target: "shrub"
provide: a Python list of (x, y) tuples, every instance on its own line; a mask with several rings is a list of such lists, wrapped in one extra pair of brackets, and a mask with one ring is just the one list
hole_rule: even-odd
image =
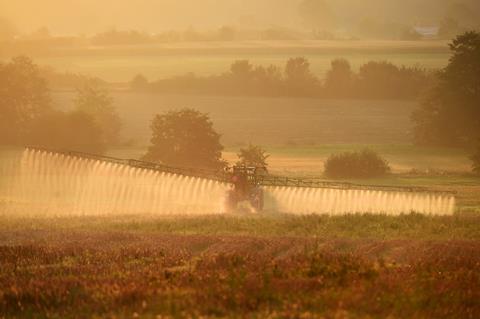
[(367, 149), (361, 151), (340, 153), (331, 155), (327, 160), (325, 164), (325, 175), (331, 178), (366, 178), (383, 176), (391, 171), (387, 161), (374, 151)]
[(76, 111), (67, 112), (53, 111), (37, 119), (31, 126), (31, 135), (29, 141), (31, 145), (61, 150), (69, 150), (88, 153), (103, 154), (107, 150), (102, 128), (96, 122), (92, 116), (84, 112)]

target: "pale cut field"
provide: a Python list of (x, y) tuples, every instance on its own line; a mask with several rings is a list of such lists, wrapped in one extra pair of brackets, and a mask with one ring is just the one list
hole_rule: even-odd
[[(409, 144), (321, 144), (323, 145), (266, 147), (266, 149), (270, 155), (269, 162), (272, 168), (276, 171), (289, 174), (304, 174), (308, 175), (312, 174), (317, 175), (322, 173), (324, 168), (324, 164), (328, 157), (332, 154), (350, 151), (358, 151), (367, 148), (377, 151), (380, 154), (388, 161), (394, 173), (408, 173), (414, 169), (428, 174), (437, 171), (442, 171), (452, 173), (470, 172), (472, 163), (468, 158), (469, 154), (463, 150), (459, 149), (440, 148), (430, 147), (419, 147)], [(225, 159), (234, 162), (237, 158), (238, 148), (228, 148), (224, 154)]]
[[(411, 143), (412, 124), (409, 117), (418, 104), (412, 101), (368, 100), (333, 100), (302, 98), (275, 98), (172, 95), (120, 92), (114, 92), (115, 105), (124, 121), (124, 139), (133, 141), (140, 146), (148, 144), (150, 137), (150, 123), (155, 115), (171, 110), (189, 107), (209, 114), (217, 131), (222, 135), (222, 143), (227, 146), (243, 145), (249, 142), (264, 145), (302, 145), (347, 143), (352, 144)], [(74, 92), (55, 92), (52, 97), (60, 109), (69, 109), (73, 107)]]

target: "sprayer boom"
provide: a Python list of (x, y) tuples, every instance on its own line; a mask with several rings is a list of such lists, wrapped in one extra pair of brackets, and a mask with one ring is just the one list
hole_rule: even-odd
[(61, 155), (104, 162), (121, 165), (125, 165), (130, 167), (155, 171), (163, 173), (202, 178), (223, 182), (227, 179), (226, 174), (223, 170), (212, 170), (196, 168), (186, 168), (176, 167), (155, 163), (131, 159), (122, 159), (106, 156), (73, 151), (53, 150), (35, 147), (28, 147), (27, 149)]
[(55, 154), (105, 162), (121, 165), (126, 165), (135, 168), (150, 170), (165, 173), (191, 177), (195, 177), (233, 184), (235, 183), (231, 180), (236, 176), (244, 175), (247, 183), (253, 186), (280, 187), (315, 188), (341, 189), (362, 190), (396, 191), (432, 193), (453, 195), (456, 192), (446, 191), (440, 191), (422, 187), (402, 186), (372, 185), (364, 185), (351, 183), (327, 181), (317, 178), (295, 178), (268, 174), (264, 167), (256, 167), (236, 166), (219, 170), (195, 168), (176, 167), (155, 163), (131, 159), (124, 159), (73, 151), (52, 150), (35, 147), (28, 147), (29, 150), (40, 151)]
[[(397, 187), (333, 182), (315, 178), (294, 178), (270, 174), (262, 167), (235, 166), (224, 169), (207, 169), (175, 167), (131, 159), (123, 159), (71, 151), (56, 151), (33, 147), (29, 147), (23, 154), (21, 176), (17, 181), (16, 192), (32, 197), (35, 191), (26, 191), (31, 187), (37, 189), (38, 182), (44, 180), (45, 192), (50, 192), (52, 203), (58, 203), (59, 194), (72, 193), (63, 197), (67, 200), (93, 198), (84, 205), (94, 203), (96, 212), (123, 209), (127, 212), (147, 206), (146, 211), (158, 209), (186, 211), (193, 209), (203, 212), (214, 212), (212, 204), (219, 200), (225, 202), (218, 211), (234, 211), (240, 203), (248, 202), (257, 212), (267, 209), (283, 212), (298, 213), (324, 213), (329, 214), (352, 213), (390, 213), (397, 214), (415, 211), (427, 214), (453, 214), (455, 207), (455, 197), (453, 192), (439, 191), (418, 187)], [(121, 199), (129, 204), (111, 207), (110, 198)], [(43, 203), (48, 196), (39, 195), (39, 201)], [(85, 209), (75, 204), (73, 209)], [(69, 177), (76, 182), (69, 182)]]

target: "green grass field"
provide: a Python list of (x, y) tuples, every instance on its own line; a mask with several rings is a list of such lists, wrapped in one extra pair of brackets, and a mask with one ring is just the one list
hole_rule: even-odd
[(36, 236), (41, 236), (42, 230), (55, 228), (58, 232), (66, 232), (70, 231), (108, 233), (125, 232), (137, 234), (156, 234), (190, 236), (194, 235), (209, 236), (254, 236), (266, 238), (289, 237), (326, 239), (335, 238), (345, 238), (367, 240), (378, 240), (382, 239), (397, 240), (402, 240), (414, 238), (418, 240), (456, 240), (461, 239), (480, 240), (480, 214), (465, 212), (452, 216), (426, 216), (419, 214), (411, 214), (394, 217), (385, 215), (373, 215), (317, 216), (313, 215), (301, 216), (274, 213), (266, 214), (237, 214), (218, 216), (211, 215), (186, 217), (163, 216), (135, 216), (69, 217), (34, 218), (0, 215), (0, 232), (25, 232), (17, 237), (3, 240), (9, 240), (11, 244), (29, 240), (25, 235), (31, 232), (33, 241)]

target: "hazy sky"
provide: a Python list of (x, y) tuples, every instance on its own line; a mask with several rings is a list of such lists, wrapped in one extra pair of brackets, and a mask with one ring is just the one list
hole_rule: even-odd
[[(259, 26), (278, 25), (290, 27), (301, 26), (297, 8), (300, 0), (0, 0), (0, 17), (10, 20), (20, 31), (29, 32), (45, 26), (57, 34), (88, 34), (106, 30), (115, 27), (119, 29), (136, 29), (154, 32), (170, 29), (184, 29), (190, 26), (198, 28), (216, 28), (223, 25), (236, 25)], [(400, 23), (434, 23), (447, 14), (449, 4), (467, 3), (469, 7), (464, 11), (480, 11), (480, 0), (323, 0), (331, 6), (337, 19), (345, 26), (365, 17), (390, 20)]]
[[(114, 27), (121, 29), (140, 29), (152, 31), (181, 28), (192, 26), (201, 28), (205, 27), (214, 28), (224, 25), (240, 24), (240, 22), (266, 25), (280, 22), (286, 25), (291, 25), (297, 17), (296, 12), (296, 4), (299, 0), (0, 0), (0, 15), (10, 20), (23, 31), (29, 31), (37, 29), (41, 26), (46, 26), (56, 33), (90, 33)], [(275, 14), (272, 14), (272, 3), (275, 3)]]

